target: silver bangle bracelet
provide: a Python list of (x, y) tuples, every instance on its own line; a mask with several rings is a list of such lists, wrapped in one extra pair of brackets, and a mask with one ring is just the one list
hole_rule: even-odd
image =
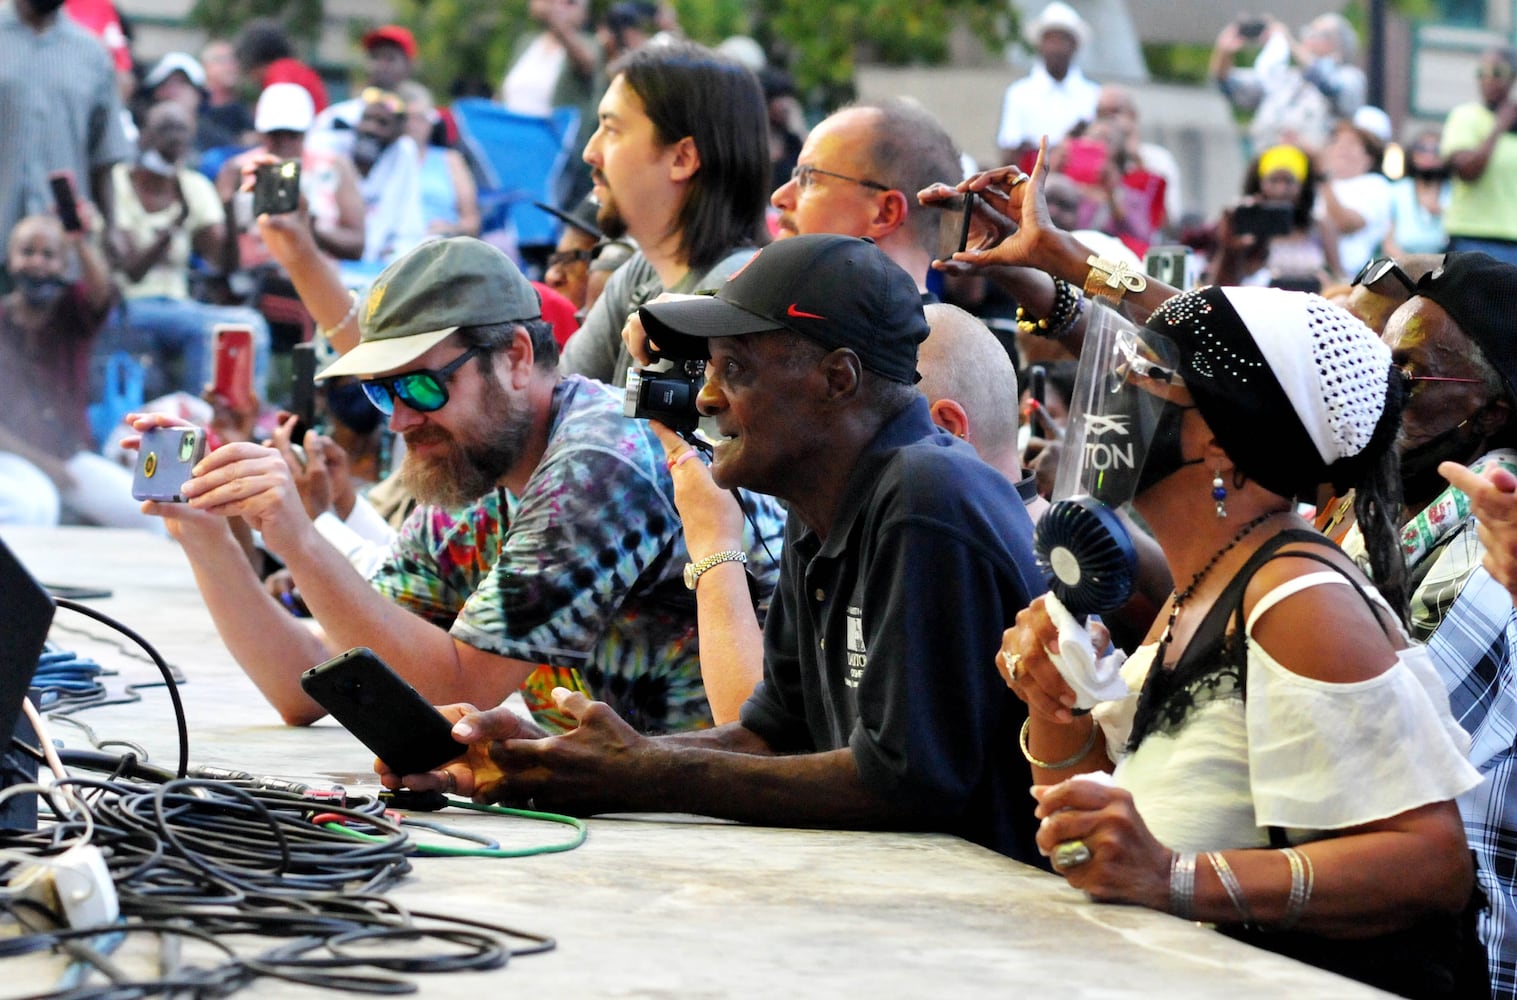
[(1246, 902), (1241, 885), (1232, 869), (1220, 852), (1207, 852), (1206, 856), (1222, 884), (1233, 906), (1245, 924), (1250, 924), (1254, 922)]
[(1291, 886), (1286, 915), (1281, 924), (1281, 929), (1290, 929), (1298, 923), (1313, 892), (1315, 876), (1314, 867), (1310, 857), (1290, 846), (1282, 850), (1290, 865), (1291, 873)]
[(1197, 855), (1189, 852), (1176, 852), (1172, 857), (1170, 872), (1169, 897), (1169, 909), (1172, 914), (1186, 920), (1194, 920), (1194, 891)]

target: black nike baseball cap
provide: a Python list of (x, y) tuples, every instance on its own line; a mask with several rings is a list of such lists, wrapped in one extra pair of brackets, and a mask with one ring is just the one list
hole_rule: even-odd
[(930, 332), (915, 281), (870, 240), (836, 235), (803, 235), (781, 240), (762, 249), (710, 296), (648, 304), (638, 310), (647, 333), (665, 355), (688, 359), (709, 358), (709, 338), (789, 329), (829, 350), (847, 347), (871, 372), (910, 385), (921, 378), (916, 370), (918, 347)]

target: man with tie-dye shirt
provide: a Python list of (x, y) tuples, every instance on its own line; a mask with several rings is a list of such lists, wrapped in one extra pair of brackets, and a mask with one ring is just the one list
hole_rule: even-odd
[[(284, 450), (243, 443), (227, 444), (204, 459), (182, 491), (189, 503), (154, 505), (183, 544), (223, 640), (286, 721), (305, 724), (323, 714), (298, 685), (303, 670), (340, 649), (367, 645), (431, 701), (497, 705), (541, 666), (578, 671), (588, 689), (645, 732), (687, 729), (711, 722), (697, 646), (695, 595), (682, 581), (693, 554), (686, 551), (667, 459), (648, 422), (623, 417), (621, 392), (582, 377), (558, 375), (556, 345), (532, 287), (504, 253), (476, 239), (458, 238), (425, 243), (393, 263), (376, 281), (363, 305), (360, 342), (319, 377), (353, 373), (408, 446), (402, 476), (424, 506), (411, 516), (381, 569), (367, 582), (316, 532), (294, 485)], [(287, 567), (325, 638), (305, 634), (259, 587), (220, 516), (244, 516)], [(745, 549), (757, 605), (766, 606), (776, 580), (782, 518), (774, 501), (749, 495)], [(329, 271), (290, 271), (319, 321), (346, 296)]]

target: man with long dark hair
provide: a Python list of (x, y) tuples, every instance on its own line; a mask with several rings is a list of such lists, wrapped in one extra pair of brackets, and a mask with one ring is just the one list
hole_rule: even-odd
[(715, 287), (745, 262), (761, 241), (769, 167), (765, 105), (759, 82), (747, 68), (691, 43), (637, 49), (611, 68), (612, 81), (599, 105), (599, 126), (584, 149), (600, 208), (598, 223), (607, 236), (631, 235), (641, 249), (614, 276), (576, 335), (566, 344), (561, 363), (563, 370), (622, 385), (631, 359), (621, 342), (621, 328), (638, 307), (665, 291), (692, 292)]

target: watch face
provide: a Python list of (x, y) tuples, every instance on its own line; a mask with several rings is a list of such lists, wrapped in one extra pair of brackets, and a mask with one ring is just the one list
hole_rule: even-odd
[(694, 563), (687, 563), (683, 571), (683, 575), (684, 583), (688, 590), (695, 590), (697, 583), (696, 567)]

